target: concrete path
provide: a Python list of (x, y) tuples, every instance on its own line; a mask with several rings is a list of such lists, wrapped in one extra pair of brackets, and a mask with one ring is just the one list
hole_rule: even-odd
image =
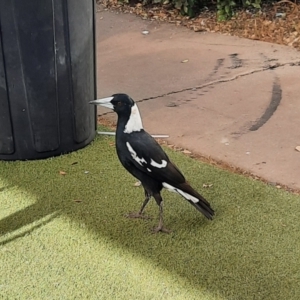
[[(97, 14), (97, 57), (98, 79), (98, 98), (105, 97), (120, 92), (129, 94), (139, 105), (145, 129), (151, 133), (170, 134), (169, 142), (199, 154), (222, 161), (260, 176), (271, 182), (284, 184), (296, 189), (300, 189), (300, 153), (294, 149), (300, 144), (300, 52), (284, 46), (210, 33), (196, 33), (176, 25), (143, 20), (133, 15), (108, 11), (101, 9)], [(110, 120), (116, 120), (115, 114), (101, 108), (97, 112)], [(150, 32), (146, 35), (141, 32), (145, 30)]]

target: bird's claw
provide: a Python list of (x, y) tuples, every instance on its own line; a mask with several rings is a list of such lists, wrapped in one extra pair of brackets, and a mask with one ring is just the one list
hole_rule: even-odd
[(167, 233), (168, 234), (172, 232), (172, 231), (167, 229), (163, 226), (159, 226), (155, 228), (152, 230), (152, 232), (153, 234), (161, 232), (163, 233)]
[(134, 218), (147, 219), (151, 219), (151, 217), (144, 215), (143, 214), (139, 212), (137, 213), (132, 212), (125, 215), (127, 218)]

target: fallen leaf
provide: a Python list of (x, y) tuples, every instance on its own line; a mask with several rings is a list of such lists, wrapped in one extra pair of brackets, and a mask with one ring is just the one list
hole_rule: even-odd
[(182, 60), (181, 63), (186, 63), (190, 60), (186, 59), (184, 60)]
[(88, 171), (83, 172), (86, 174), (87, 174), (90, 172)]
[(295, 149), (296, 150), (300, 152), (300, 146), (296, 146)]
[(79, 164), (77, 163), (79, 162), (75, 162), (71, 163), (71, 165)]
[(182, 153), (187, 154), (191, 154), (192, 152), (186, 149), (185, 148), (182, 152)]
[(135, 182), (134, 185), (135, 187), (139, 187), (141, 184), (141, 182), (139, 181), (137, 182)]
[(81, 203), (82, 201), (83, 200), (75, 199), (77, 200), (72, 200), (77, 203)]
[(168, 107), (174, 107), (179, 106), (175, 103), (171, 102), (166, 105)]
[(143, 35), (148, 35), (149, 33), (149, 31), (147, 30), (145, 30), (143, 31), (142, 32)]
[(63, 171), (59, 171), (59, 174), (62, 175), (66, 175), (67, 173)]
[(213, 184), (203, 184), (204, 189), (205, 188), (209, 188), (213, 186)]

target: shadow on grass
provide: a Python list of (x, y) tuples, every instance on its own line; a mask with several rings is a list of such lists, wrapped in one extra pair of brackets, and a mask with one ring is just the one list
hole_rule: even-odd
[[(61, 157), (40, 161), (18, 162), (1, 162), (0, 176), (6, 183), (7, 187), (0, 187), (0, 197), (12, 188), (17, 187), (35, 196), (36, 202), (0, 220), (0, 234), (5, 237), (2, 245), (22, 236), (52, 220), (59, 215), (81, 224), (96, 235), (103, 236), (119, 247), (123, 247), (148, 260), (159, 267), (184, 278), (196, 289), (205, 289), (213, 295), (220, 295), (229, 299), (296, 299), (300, 292), (299, 280), (300, 274), (300, 241), (299, 237), (300, 215), (300, 202), (298, 197), (251, 180), (194, 161), (178, 153), (168, 153), (171, 157), (184, 172), (189, 181), (209, 200), (217, 212), (214, 221), (208, 221), (180, 197), (172, 193), (164, 193), (166, 226), (174, 231), (169, 235), (161, 234), (154, 235), (149, 231), (157, 222), (158, 210), (153, 200), (145, 211), (154, 217), (151, 221), (126, 219), (123, 215), (129, 211), (138, 210), (143, 200), (143, 189), (133, 187), (135, 180), (124, 171), (117, 159), (111, 138), (98, 137), (94, 143), (85, 149)], [(202, 183), (213, 183), (210, 189), (203, 190)], [(31, 226), (28, 230), (21, 232), (25, 226)], [(64, 171), (67, 175), (60, 175), (59, 171)]]

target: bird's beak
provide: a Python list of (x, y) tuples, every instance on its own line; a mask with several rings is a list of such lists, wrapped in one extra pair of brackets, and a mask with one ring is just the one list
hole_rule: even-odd
[(104, 98), (95, 100), (89, 102), (90, 104), (99, 105), (112, 109), (114, 108), (111, 102), (111, 100), (115, 97), (106, 97), (108, 98)]

